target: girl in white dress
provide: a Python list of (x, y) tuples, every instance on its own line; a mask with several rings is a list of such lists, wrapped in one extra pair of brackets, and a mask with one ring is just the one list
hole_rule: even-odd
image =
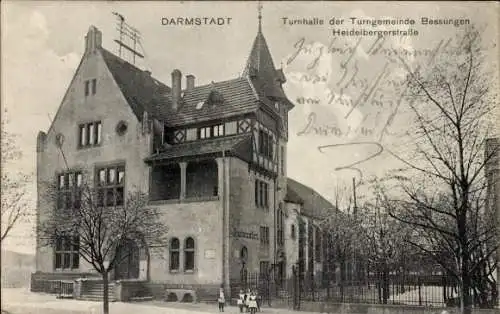
[(218, 301), (219, 310), (220, 312), (224, 312), (225, 298), (224, 292), (223, 288), (220, 288), (219, 296)]
[(249, 298), (249, 302), (248, 303), (249, 309), (251, 314), (255, 314), (257, 310), (257, 302), (255, 293), (252, 291), (250, 294)]

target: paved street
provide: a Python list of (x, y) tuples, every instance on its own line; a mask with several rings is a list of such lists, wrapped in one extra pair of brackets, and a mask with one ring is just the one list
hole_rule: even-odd
[[(52, 295), (37, 293), (32, 293), (26, 289), (6, 288), (2, 290), (2, 314), (90, 314), (98, 314), (102, 313), (102, 304), (99, 302), (83, 301), (68, 299), (58, 299)], [(196, 304), (174, 303), (168, 303), (160, 301), (151, 301), (153, 302), (132, 303), (114, 302), (110, 303), (110, 313), (123, 314), (127, 313), (156, 314), (196, 314), (217, 313), (219, 312), (216, 304), (210, 304), (200, 303)], [(298, 313), (290, 310), (267, 308), (263, 308), (261, 313), (285, 314), (294, 313)], [(225, 313), (234, 314), (239, 313), (238, 307), (226, 307)], [(313, 313), (299, 312), (302, 314), (311, 314)]]

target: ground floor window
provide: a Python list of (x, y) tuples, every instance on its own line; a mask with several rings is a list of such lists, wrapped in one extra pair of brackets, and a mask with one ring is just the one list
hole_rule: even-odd
[(178, 238), (172, 238), (170, 242), (170, 249), (169, 247), (170, 253), (170, 267), (169, 267), (171, 271), (177, 271), (179, 270), (180, 262), (180, 256), (179, 251), (180, 247), (180, 243)]
[(184, 255), (185, 253), (184, 265), (184, 270), (187, 271), (194, 271), (195, 265), (195, 243), (193, 238), (189, 237), (185, 239)]
[(55, 261), (54, 265), (55, 269), (79, 269), (79, 238), (74, 236), (73, 237), (67, 236), (62, 236), (57, 238), (55, 248)]

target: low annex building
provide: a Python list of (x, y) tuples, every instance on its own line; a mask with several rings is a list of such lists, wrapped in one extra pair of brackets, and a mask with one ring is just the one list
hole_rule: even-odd
[[(149, 248), (131, 244), (134, 258), (126, 259), (110, 275), (112, 280), (136, 280), (163, 287), (189, 286), (215, 296), (220, 286), (230, 287), (232, 282), (249, 273), (276, 270), (284, 279), (301, 257), (315, 255), (320, 264), (321, 248), (319, 233), (306, 226), (305, 232), (319, 240), (300, 244), (297, 216), (304, 215), (313, 221), (314, 213), (333, 206), (322, 198), (320, 202), (311, 201), (311, 197), (320, 198), (314, 191), (287, 177), (288, 113), (294, 106), (281, 89), (286, 80), (282, 70), (275, 67), (260, 25), (242, 76), (224, 81), (197, 86), (194, 75), (183, 76), (179, 69), (172, 70), (170, 86), (154, 78), (151, 72), (140, 69), (102, 47), (102, 33), (92, 25), (85, 38), (85, 52), (48, 132), (39, 132), (37, 143), (37, 178), (38, 190), (37, 223), (56, 206), (43, 200), (42, 182), (58, 182), (62, 192), (69, 186), (85, 180), (98, 183), (108, 192), (103, 194), (102, 206), (121, 206), (128, 190), (137, 187), (149, 195), (151, 205), (160, 208), (168, 225), (170, 239), (162, 257), (147, 254)], [(74, 279), (93, 274), (92, 266), (79, 257), (77, 248), (37, 246), (36, 271), (31, 280)], [(305, 263), (309, 269), (320, 269), (319, 265)], [(315, 242), (318, 248), (307, 248)]]

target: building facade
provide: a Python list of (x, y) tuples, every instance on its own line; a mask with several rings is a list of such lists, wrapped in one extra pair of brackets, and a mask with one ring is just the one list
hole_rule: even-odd
[[(85, 38), (85, 52), (48, 132), (39, 132), (37, 143), (37, 224), (41, 225), (56, 206), (75, 206), (73, 202), (58, 204), (45, 200), (47, 182), (57, 182), (59, 190), (71, 199), (71, 187), (85, 182), (94, 182), (104, 192), (98, 206), (122, 206), (128, 191), (137, 189), (149, 195), (149, 205), (159, 208), (168, 228), (169, 242), (161, 256), (150, 255), (147, 248), (131, 242), (132, 257), (117, 266), (111, 275), (111, 280), (138, 280), (176, 285), (197, 285), (216, 290), (222, 285), (229, 287), (231, 282), (249, 273), (277, 269), (283, 277), (290, 273), (292, 264), (315, 252), (299, 241), (299, 216), (314, 217), (317, 210), (324, 210), (332, 206), (311, 189), (287, 178), (288, 112), (294, 108), (282, 89), (285, 79), (283, 72), (275, 67), (260, 25), (242, 76), (230, 80), (197, 86), (193, 75), (183, 76), (179, 69), (172, 70), (170, 87), (154, 78), (151, 72), (140, 69), (102, 47), (102, 33), (92, 25)], [(73, 278), (94, 272), (90, 264), (79, 258), (77, 249), (60, 245), (53, 247), (42, 246), (37, 238), (36, 271), (47, 276)], [(315, 233), (312, 223), (305, 223), (305, 231), (311, 240)], [(306, 264), (307, 269), (321, 269), (320, 264)]]

